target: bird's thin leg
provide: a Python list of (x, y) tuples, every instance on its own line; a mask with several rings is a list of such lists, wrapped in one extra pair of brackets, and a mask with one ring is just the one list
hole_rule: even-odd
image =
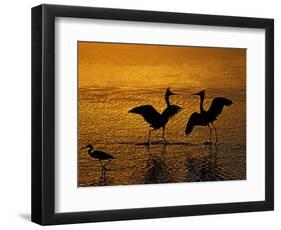
[(211, 123), (215, 131), (216, 139), (216, 144), (218, 141), (217, 132), (215, 127), (213, 123)]
[(102, 170), (104, 167), (101, 160), (99, 160), (99, 161), (101, 165)]
[(106, 185), (103, 183), (105, 183), (106, 169), (104, 168), (101, 169), (102, 172), (100, 180), (100, 182), (102, 185)]
[(163, 127), (163, 131), (162, 136), (163, 139), (165, 144), (167, 144), (167, 142), (164, 136), (165, 132), (165, 127)]
[(210, 125), (208, 124), (209, 131), (210, 143), (212, 143), (212, 139), (211, 141), (212, 135), (212, 131)]
[(151, 133), (153, 130), (152, 128), (149, 132), (147, 144), (149, 145), (150, 143), (150, 139)]
[(111, 162), (111, 160), (109, 160), (102, 166), (105, 166)]
[(111, 161), (112, 160), (108, 160), (103, 166), (104, 169), (107, 170), (105, 166), (109, 164)]

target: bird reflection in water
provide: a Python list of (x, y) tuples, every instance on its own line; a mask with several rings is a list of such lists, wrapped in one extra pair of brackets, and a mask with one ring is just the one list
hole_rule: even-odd
[(147, 162), (147, 167), (146, 165), (147, 171), (145, 172), (143, 184), (162, 183), (170, 183), (171, 181), (169, 173), (167, 169), (166, 162), (165, 163), (166, 153), (167, 148), (164, 144), (163, 149), (160, 155), (152, 152), (150, 147), (147, 148), (150, 156)]
[(188, 171), (188, 181), (193, 181), (197, 182), (202, 181), (218, 181), (222, 180), (231, 179), (230, 175), (226, 174), (228, 173), (223, 172), (222, 168), (218, 165), (217, 156), (218, 158), (219, 151), (218, 146), (214, 145), (212, 146), (207, 146), (209, 149), (209, 153), (207, 156), (201, 157), (194, 157), (190, 155), (187, 156), (186, 165), (186, 167)]
[(99, 181), (98, 185), (99, 185), (103, 186), (108, 185), (110, 184), (107, 177), (106, 176), (106, 172), (109, 171), (109, 170), (104, 167), (101, 167), (101, 172)]

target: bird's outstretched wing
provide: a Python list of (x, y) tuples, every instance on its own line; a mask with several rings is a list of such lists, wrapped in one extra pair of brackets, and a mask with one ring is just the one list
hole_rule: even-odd
[(200, 114), (201, 113), (195, 113), (197, 112), (193, 113), (192, 113), (188, 120), (185, 130), (185, 134), (188, 135), (192, 132), (193, 128), (197, 123), (201, 121)]
[(152, 125), (158, 124), (161, 120), (161, 114), (157, 111), (156, 111), (154, 107), (150, 105), (146, 105), (142, 106), (136, 107), (130, 110), (129, 113), (133, 113), (141, 115), (145, 120), (147, 122)]
[(164, 116), (168, 115), (166, 116), (171, 117), (173, 116), (182, 110), (182, 108), (176, 105), (172, 105), (168, 106), (163, 112), (162, 115)]
[(204, 117), (206, 116), (199, 113), (195, 112), (193, 113), (192, 113), (187, 123), (186, 129), (185, 130), (185, 134), (188, 135), (191, 133), (194, 127), (194, 126), (199, 125), (207, 125), (209, 121)]
[(229, 106), (233, 104), (234, 103), (230, 100), (226, 98), (222, 97), (216, 97), (218, 98), (214, 98), (208, 111), (215, 119), (219, 114), (221, 114), (222, 111), (224, 106)]

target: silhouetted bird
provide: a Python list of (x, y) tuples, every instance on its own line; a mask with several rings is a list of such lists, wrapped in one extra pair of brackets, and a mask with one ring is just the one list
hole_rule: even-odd
[(216, 119), (217, 121), (217, 117), (222, 111), (224, 106), (229, 106), (233, 104), (233, 102), (227, 98), (219, 97), (214, 98), (208, 111), (205, 111), (203, 107), (205, 92), (204, 90), (192, 95), (196, 95), (200, 96), (200, 113), (195, 112), (191, 115), (189, 119), (185, 130), (185, 134), (188, 135), (193, 131), (194, 126), (206, 126), (208, 125), (210, 133), (210, 144), (211, 142), (212, 144), (211, 139), (212, 132), (209, 124), (213, 124), (212, 125), (215, 131), (216, 137), (216, 143), (218, 142), (217, 133), (216, 129), (213, 123)]
[[(101, 165), (102, 169), (105, 169), (105, 165), (115, 158), (109, 154), (102, 151), (96, 150), (93, 151), (94, 148), (93, 147), (91, 144), (86, 145), (88, 146), (81, 148), (84, 149), (88, 149), (88, 153), (91, 157), (99, 160)], [(102, 163), (103, 160), (111, 160), (108, 162), (104, 165)]]
[(134, 108), (129, 111), (129, 113), (133, 113), (141, 115), (144, 119), (152, 128), (149, 132), (148, 141), (148, 145), (150, 142), (150, 136), (152, 131), (158, 129), (163, 128), (163, 130), (162, 137), (165, 143), (167, 143), (164, 136), (165, 131), (165, 127), (171, 117), (178, 113), (182, 108), (176, 105), (171, 105), (169, 99), (170, 95), (178, 95), (174, 93), (168, 88), (166, 91), (165, 96), (165, 100), (167, 104), (167, 106), (165, 110), (164, 110), (161, 115), (153, 106), (149, 105), (145, 105)]

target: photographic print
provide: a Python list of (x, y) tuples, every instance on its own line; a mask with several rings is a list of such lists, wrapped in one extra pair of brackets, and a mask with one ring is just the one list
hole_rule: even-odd
[(240, 180), (246, 180), (246, 49), (163, 45), (109, 43), (86, 41), (77, 41), (78, 61), (78, 187), (96, 186), (177, 183)]
[(43, 4), (32, 8), (32, 72), (32, 103), (32, 146), (31, 151), (32, 159), (31, 220), (37, 224), (46, 225), (172, 217), (264, 211), (274, 210), (274, 19), (152, 11)]

